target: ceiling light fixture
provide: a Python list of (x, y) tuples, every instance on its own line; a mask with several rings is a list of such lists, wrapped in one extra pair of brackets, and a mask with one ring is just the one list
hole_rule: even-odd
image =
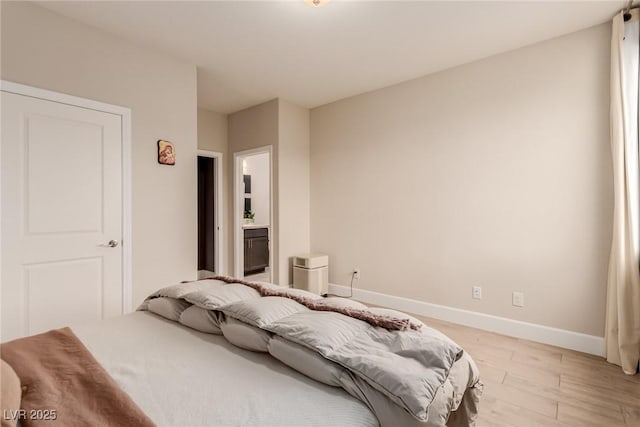
[(328, 0), (304, 0), (307, 5), (315, 8), (324, 6), (325, 5), (330, 1)]

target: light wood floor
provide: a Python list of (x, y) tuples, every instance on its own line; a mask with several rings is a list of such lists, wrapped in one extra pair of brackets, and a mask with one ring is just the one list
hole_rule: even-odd
[(480, 377), (485, 386), (481, 400), (478, 426), (614, 426), (625, 425), (640, 426), (640, 375), (628, 376), (623, 373), (620, 367), (607, 363), (603, 358), (457, 325), (438, 320), (420, 317), (428, 325), (440, 330), (462, 346), (475, 360), (480, 370)]
[(269, 269), (268, 266), (265, 272), (246, 276), (244, 278), (245, 280), (254, 281), (262, 281), (271, 282)]

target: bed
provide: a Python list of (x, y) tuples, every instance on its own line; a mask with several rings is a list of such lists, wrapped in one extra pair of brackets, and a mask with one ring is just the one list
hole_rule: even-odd
[[(185, 283), (161, 289), (149, 297), (135, 313), (94, 323), (72, 326), (71, 331), (115, 383), (156, 426), (402, 426), (474, 425), (482, 386), (473, 359), (437, 332), (433, 332), (434, 348), (451, 349), (451, 363), (436, 361), (443, 367), (421, 372), (412, 365), (419, 357), (411, 349), (417, 335), (422, 340), (428, 327), (410, 316), (390, 310), (368, 309), (354, 301), (333, 298), (323, 299), (307, 292), (280, 288), (268, 283), (247, 283), (224, 277)], [(397, 359), (388, 370), (378, 358), (387, 358), (387, 343), (391, 341)], [(440, 378), (427, 387), (423, 377), (433, 375)], [(9, 343), (1, 345), (3, 359), (8, 348)], [(380, 366), (371, 367), (370, 359)]]

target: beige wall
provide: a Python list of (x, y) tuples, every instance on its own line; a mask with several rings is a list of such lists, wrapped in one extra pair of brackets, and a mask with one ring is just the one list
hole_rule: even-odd
[(273, 189), (273, 215), (271, 223), (271, 231), (273, 258), (273, 281), (282, 285), (290, 285), (292, 280), (291, 267), (291, 258), (298, 253), (310, 251), (310, 225), (309, 214), (310, 206), (309, 143), (309, 110), (280, 99), (276, 99), (229, 115), (229, 145), (230, 159), (235, 152), (272, 145)]
[(228, 149), (227, 115), (200, 108), (198, 107), (197, 112), (198, 149), (213, 151), (226, 154)]
[[(53, 13), (29, 3), (2, 3), (2, 79), (131, 108), (132, 112), (133, 282), (133, 302), (135, 307), (148, 294), (160, 287), (177, 281), (195, 278), (197, 264), (196, 185), (195, 161), (196, 141), (196, 70), (194, 66), (142, 47)], [(157, 164), (156, 142), (159, 138), (170, 140), (176, 145), (176, 165), (172, 167)]]
[(233, 236), (233, 168), (233, 154), (237, 152), (265, 146), (272, 146), (273, 188), (273, 216), (271, 220), (271, 240), (273, 281), (279, 284), (279, 262), (278, 207), (277, 203), (278, 197), (278, 177), (276, 172), (278, 168), (278, 100), (274, 99), (265, 103), (228, 115), (228, 142), (229, 146), (228, 175), (230, 195), (228, 207), (229, 217), (230, 242), (229, 255), (231, 269), (229, 271), (230, 275), (234, 273), (233, 264), (234, 255)]
[(279, 180), (280, 268), (279, 284), (292, 285), (292, 257), (298, 254), (309, 252), (310, 248), (310, 174), (309, 151), (309, 110), (280, 99), (279, 108), (279, 145), (278, 172)]
[(219, 199), (223, 207), (223, 223), (220, 230), (223, 252), (221, 271), (216, 273), (231, 275), (233, 274), (232, 256), (231, 235), (232, 228), (231, 213), (227, 207), (232, 203), (232, 190), (230, 176), (228, 172), (229, 166), (228, 133), (227, 115), (214, 112), (204, 109), (198, 108), (197, 113), (198, 149), (218, 152), (222, 154), (223, 179), (222, 188), (222, 193)]
[[(608, 132), (609, 25), (600, 26), (314, 109), (311, 114), (311, 249), (330, 254), (330, 282), (348, 285), (352, 268), (360, 267), (362, 277), (355, 287), (599, 336), (603, 335), (606, 274), (610, 244), (613, 199)], [(511, 291), (525, 292), (525, 308), (511, 306)], [(483, 300), (471, 300), (471, 286), (483, 286)]]

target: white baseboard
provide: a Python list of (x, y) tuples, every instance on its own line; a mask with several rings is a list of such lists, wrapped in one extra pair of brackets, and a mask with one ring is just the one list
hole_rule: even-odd
[[(387, 307), (406, 312), (434, 318), (514, 337), (556, 346), (604, 357), (605, 351), (605, 345), (604, 338), (566, 330), (520, 321), (492, 315), (466, 310), (400, 297), (365, 290), (353, 288), (353, 298), (363, 302)], [(340, 285), (329, 284), (329, 292), (340, 295), (349, 295), (349, 287)]]

